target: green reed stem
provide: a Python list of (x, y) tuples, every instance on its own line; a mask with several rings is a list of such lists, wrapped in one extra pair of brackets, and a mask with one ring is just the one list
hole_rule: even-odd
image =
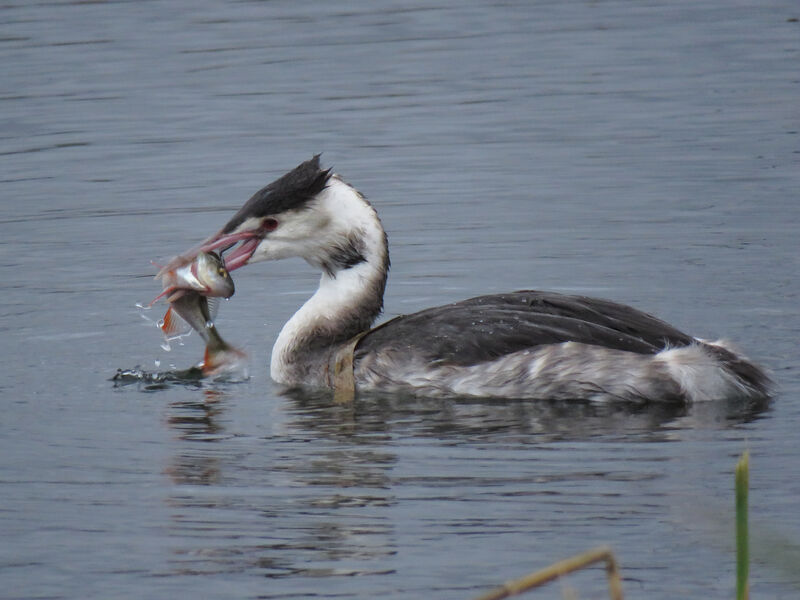
[(749, 548), (748, 515), (749, 462), (749, 452), (745, 451), (737, 463), (735, 470), (736, 537), (737, 561), (737, 571), (736, 575), (737, 589), (737, 600), (749, 600)]

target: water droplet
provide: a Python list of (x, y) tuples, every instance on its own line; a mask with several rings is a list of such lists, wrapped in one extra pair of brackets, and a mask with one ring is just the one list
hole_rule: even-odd
[(205, 326), (210, 329), (210, 327), (211, 329), (214, 325), (213, 321), (209, 320), (210, 321), (206, 321)]
[(160, 367), (161, 361), (158, 359), (157, 358), (154, 362), (156, 368)]

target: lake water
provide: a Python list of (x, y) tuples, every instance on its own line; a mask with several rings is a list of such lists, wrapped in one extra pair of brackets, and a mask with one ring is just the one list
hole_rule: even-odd
[[(3, 375), (0, 384), (0, 596), (10, 598), (471, 598), (501, 582), (602, 543), (614, 547), (629, 598), (731, 598), (734, 590), (733, 469), (740, 452), (751, 451), (752, 592), (758, 598), (800, 597), (800, 373), (797, 360), (800, 335), (800, 9), (795, 2), (340, 2), (55, 2), (12, 0), (0, 6), (0, 272)], [(255, 190), (317, 152), (373, 201), (389, 234), (393, 264), (386, 300), (386, 317), (484, 293), (530, 288), (598, 295), (637, 306), (703, 338), (728, 337), (772, 370), (779, 392), (765, 407), (717, 403), (683, 407), (368, 399), (344, 408), (318, 396), (284, 395), (268, 376), (268, 354), (282, 324), (315, 288), (318, 275), (301, 261), (260, 264), (236, 272), (237, 294), (221, 308), (219, 331), (251, 355), (251, 378), (242, 384), (114, 388), (109, 379), (119, 368), (186, 368), (203, 356), (197, 336), (167, 354), (133, 305), (159, 293), (150, 261), (181, 252), (218, 229)], [(604, 573), (598, 566), (531, 596), (557, 598), (573, 587), (582, 598), (606, 598)]]

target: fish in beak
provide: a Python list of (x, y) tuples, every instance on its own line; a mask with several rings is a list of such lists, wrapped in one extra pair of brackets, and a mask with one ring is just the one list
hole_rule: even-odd
[(213, 251), (208, 252), (200, 251), (191, 261), (171, 263), (161, 269), (157, 277), (162, 281), (163, 291), (147, 305), (151, 306), (158, 300), (165, 297), (170, 303), (176, 300), (186, 293), (191, 291), (199, 293), (205, 296), (229, 298), (235, 293), (234, 283), (228, 271), (223, 265), (221, 257)]
[[(228, 271), (233, 271), (249, 263), (261, 244), (273, 231), (284, 226), (286, 221), (295, 219), (326, 186), (331, 175), (329, 170), (321, 169), (318, 154), (255, 193), (236, 213), (221, 230), (186, 252), (172, 259), (159, 274), (191, 263), (199, 253), (217, 251), (224, 256), (224, 263)], [(265, 260), (268, 256), (265, 252), (263, 256), (257, 256), (255, 260)]]
[[(197, 253), (217, 250), (224, 258), (225, 266), (229, 272), (246, 265), (266, 233), (259, 227), (251, 230), (246, 230), (230, 233), (226, 233), (224, 229), (210, 237), (199, 245), (196, 250)], [(193, 248), (191, 253), (196, 252)]]
[(217, 252), (224, 260), (224, 265), (229, 273), (247, 264), (253, 254), (263, 238), (264, 233), (258, 228), (253, 230), (239, 231), (227, 234), (224, 229), (208, 238), (200, 244), (181, 254), (172, 258), (159, 272), (155, 277), (162, 277), (165, 273), (179, 269), (193, 263), (200, 254), (211, 252)]

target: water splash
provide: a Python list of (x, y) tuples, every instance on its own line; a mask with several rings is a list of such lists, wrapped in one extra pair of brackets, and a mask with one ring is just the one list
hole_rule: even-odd
[(147, 371), (138, 366), (126, 369), (118, 368), (116, 373), (110, 379), (116, 389), (136, 384), (141, 391), (155, 391), (169, 388), (178, 385), (182, 386), (201, 387), (221, 383), (243, 383), (249, 380), (250, 376), (246, 365), (239, 365), (236, 370), (230, 369), (211, 375), (206, 374), (200, 366), (194, 366), (187, 369), (178, 370), (173, 368), (166, 371)]
[[(112, 379), (116, 387), (137, 383), (148, 390), (165, 388), (170, 384), (197, 384), (202, 381), (211, 381), (240, 382), (249, 380), (249, 366), (246, 354), (233, 347), (215, 352), (205, 358), (210, 362), (205, 365), (201, 362), (188, 369), (179, 370), (174, 364), (169, 364), (167, 371), (159, 371), (162, 365), (162, 359), (156, 359), (154, 363), (156, 372), (149, 372), (144, 370), (138, 365), (132, 369), (119, 369)], [(186, 327), (174, 333), (176, 323), (170, 323), (169, 327), (170, 333), (165, 332), (164, 327), (167, 315), (156, 320), (146, 313), (154, 306), (136, 303), (139, 314), (149, 327), (157, 327), (161, 337), (160, 346), (163, 351), (170, 352), (177, 346), (184, 346), (186, 337), (190, 336), (193, 330), (174, 310), (169, 318)], [(204, 325), (210, 329), (214, 327), (213, 320), (208, 320)]]
[(159, 323), (163, 323), (163, 319), (156, 320), (145, 314), (145, 311), (150, 311), (153, 307), (150, 305), (146, 305), (138, 302), (134, 304), (138, 311), (139, 316), (149, 325), (159, 326)]
[(168, 388), (170, 384), (189, 384), (198, 385), (204, 377), (202, 370), (198, 367), (194, 367), (181, 371), (162, 371), (150, 372), (143, 369), (138, 364), (135, 368), (123, 369), (119, 368), (114, 376), (110, 379), (114, 384), (114, 388), (135, 384), (139, 384), (145, 391)]
[[(185, 343), (183, 339), (191, 335), (192, 331), (191, 327), (187, 323), (185, 329), (175, 334), (170, 335), (164, 332), (163, 326), (165, 322), (163, 317), (156, 319), (152, 318), (144, 312), (152, 310), (153, 306), (137, 302), (134, 306), (139, 310), (138, 314), (144, 320), (148, 326), (157, 327), (162, 337), (160, 347), (166, 352), (171, 352), (173, 348), (171, 342), (177, 341), (179, 346), (183, 346)], [(178, 315), (174, 315), (175, 319), (179, 319)]]

